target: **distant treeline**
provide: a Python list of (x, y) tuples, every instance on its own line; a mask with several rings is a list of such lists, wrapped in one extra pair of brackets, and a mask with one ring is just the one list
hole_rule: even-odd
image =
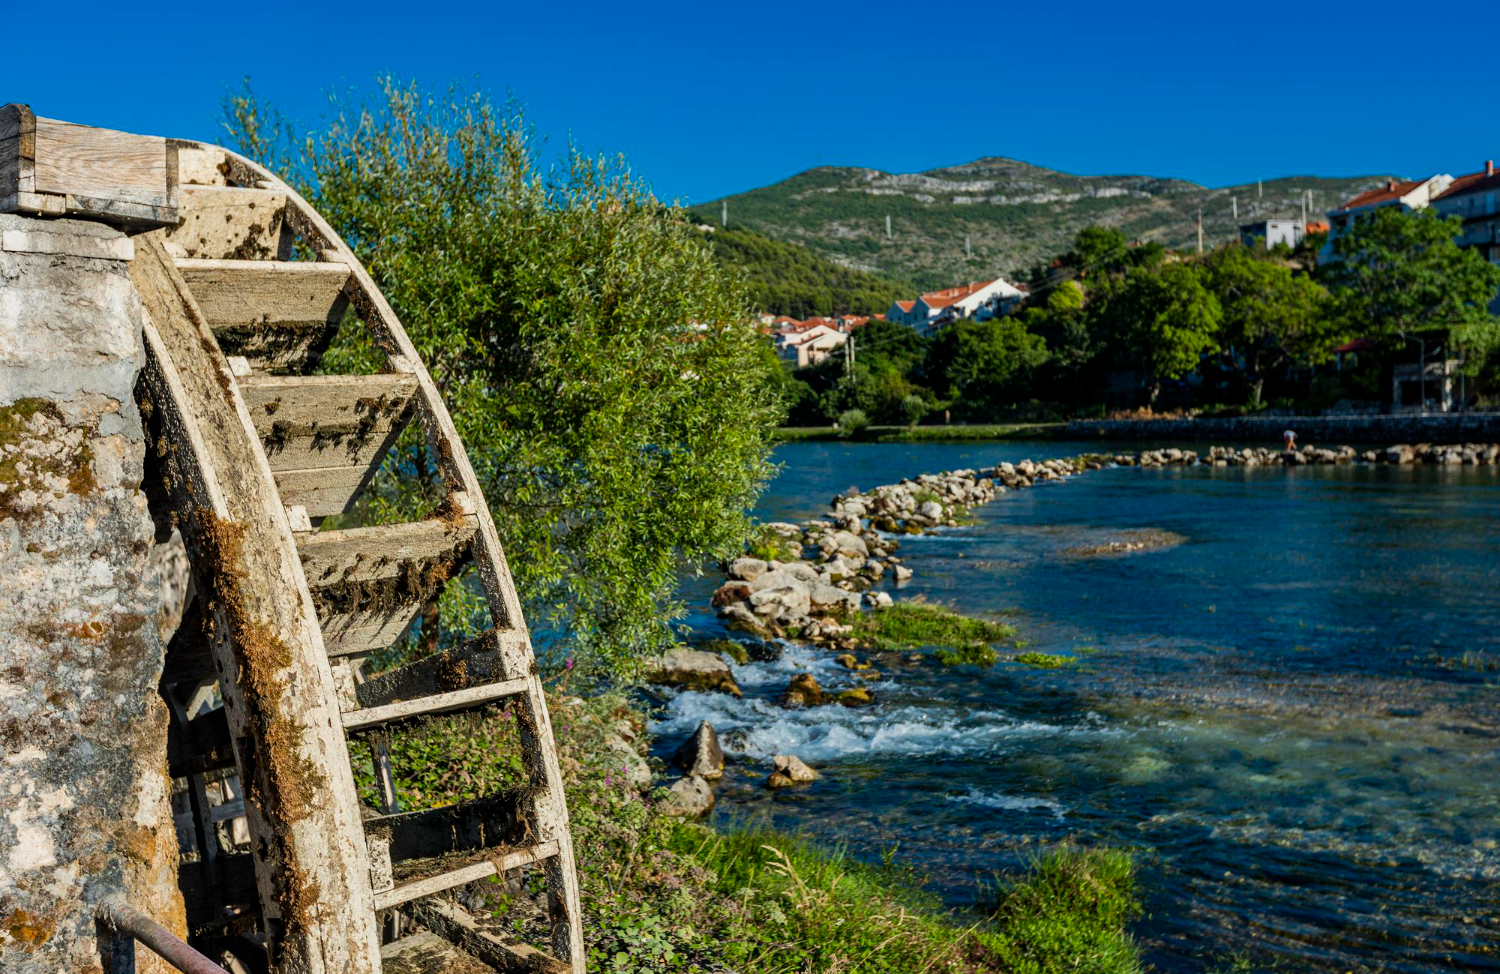
[[(894, 299), (915, 295), (915, 286), (844, 266), (819, 257), (800, 245), (779, 242), (747, 229), (718, 228), (705, 235), (719, 262), (738, 271), (748, 288), (752, 304), (759, 310), (776, 315), (786, 315), (801, 320), (812, 316), (867, 315), (886, 312)], [(695, 214), (696, 221), (704, 222), (701, 215)]]

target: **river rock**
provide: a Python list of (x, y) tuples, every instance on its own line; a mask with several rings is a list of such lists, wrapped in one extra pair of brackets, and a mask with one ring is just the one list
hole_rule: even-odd
[(805, 618), (810, 610), (810, 602), (807, 588), (800, 581), (792, 584), (765, 588), (752, 592), (748, 600), (756, 615), (776, 621), (784, 621), (788, 622)]
[(712, 809), (714, 802), (714, 794), (705, 779), (697, 775), (687, 775), (674, 782), (669, 788), (665, 803), (665, 810), (667, 814), (677, 817), (700, 817)]
[(751, 593), (750, 583), (742, 580), (730, 580), (721, 585), (713, 594), (711, 598), (711, 606), (719, 608), (748, 599)]
[(710, 723), (704, 719), (691, 737), (686, 740), (674, 754), (674, 763), (690, 775), (696, 775), (708, 781), (718, 780), (724, 773), (724, 756), (716, 732)]
[(728, 664), (717, 654), (681, 647), (668, 652), (658, 660), (648, 676), (649, 682), (698, 690), (723, 691), (740, 698), (742, 693)]
[(935, 501), (925, 501), (918, 509), (918, 513), (924, 517), (933, 520), (937, 520), (943, 518), (943, 508), (941, 504)]
[(874, 704), (874, 698), (870, 691), (864, 687), (856, 687), (841, 691), (837, 696), (837, 702), (846, 707), (856, 707)]
[(732, 578), (753, 582), (768, 571), (768, 564), (762, 559), (745, 556), (736, 559), (729, 564), (728, 573)]
[(869, 553), (867, 544), (862, 537), (845, 529), (834, 534), (834, 547), (838, 554), (850, 559), (858, 558), (862, 559), (867, 558)]
[(774, 768), (766, 783), (766, 788), (779, 789), (819, 779), (819, 774), (794, 755), (778, 755), (773, 758)]
[(871, 606), (876, 609), (890, 608), (895, 602), (888, 593), (879, 591), (866, 592), (864, 597)]
[(811, 610), (816, 613), (840, 615), (858, 611), (860, 604), (860, 595), (821, 582), (812, 586), (808, 591)]
[(788, 707), (807, 707), (819, 705), (826, 702), (828, 696), (811, 674), (800, 673), (793, 676), (787, 689), (781, 697), (781, 705)]
[(913, 576), (913, 571), (905, 566), (900, 564), (893, 565), (893, 574), (895, 579), (898, 583), (910, 580)]
[(789, 539), (799, 540), (802, 536), (802, 530), (798, 525), (786, 522), (768, 522), (762, 526), (769, 531)]

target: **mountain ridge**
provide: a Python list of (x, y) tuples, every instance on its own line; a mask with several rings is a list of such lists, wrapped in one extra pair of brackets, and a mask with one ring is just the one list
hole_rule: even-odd
[[(914, 173), (892, 173), (864, 166), (817, 166), (772, 184), (688, 208), (701, 220), (717, 224), (722, 203), (728, 202), (730, 227), (744, 226), (777, 240), (802, 244), (819, 256), (853, 269), (914, 281), (925, 289), (997, 274), (1014, 277), (1068, 249), (1077, 231), (1091, 224), (1117, 227), (1130, 236), (1179, 248), (1196, 244), (1196, 207), (1203, 206), (1205, 247), (1237, 237), (1238, 224), (1256, 219), (1300, 216), (1303, 191), (1313, 192), (1312, 220), (1339, 202), (1390, 177), (1381, 175), (1341, 177), (1287, 176), (1255, 183), (1210, 188), (1184, 179), (1143, 175), (1082, 176), (1002, 156), (988, 156), (968, 162)], [(891, 217), (892, 237), (885, 234), (885, 217)]]

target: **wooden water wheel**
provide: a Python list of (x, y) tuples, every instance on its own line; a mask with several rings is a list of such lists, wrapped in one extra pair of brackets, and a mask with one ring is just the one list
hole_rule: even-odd
[[(163, 499), (187, 543), (198, 595), (169, 651), (163, 686), (175, 715), (170, 772), (188, 784), (180, 827), (197, 853), (181, 874), (192, 930), (229, 965), (252, 971), (268, 960), (277, 971), (353, 972), (486, 969), (584, 971), (579, 895), (563, 789), (545, 699), (516, 591), (479, 484), (444, 402), (402, 325), (349, 247), (305, 200), (265, 168), (220, 147), (176, 142), (178, 225), (137, 235), (131, 273), (148, 317), (143, 395)], [(395, 805), (390, 759), (378, 736), (395, 726), (505, 704), (515, 714), (526, 783), (512, 792), (431, 810), (401, 812)], [(324, 518), (350, 511), (406, 427), (418, 422), (441, 484), (438, 508), (420, 522), (320, 530)], [(472, 564), (494, 627), (477, 638), (365, 680), (362, 662), (401, 640), (438, 586)], [(491, 934), (445, 895), (471, 883), (520, 870), (541, 873), (550, 924), (550, 953)], [(384, 362), (377, 374), (313, 374), (339, 328), (364, 328)], [(347, 741), (368, 741), (381, 793), (378, 814), (357, 799)]]

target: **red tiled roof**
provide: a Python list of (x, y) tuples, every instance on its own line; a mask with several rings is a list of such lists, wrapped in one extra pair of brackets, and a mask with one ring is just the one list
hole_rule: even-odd
[(905, 312), (910, 312), (915, 305), (915, 301), (906, 301), (898, 300), (894, 303)]
[(1335, 353), (1357, 352), (1371, 349), (1376, 347), (1376, 343), (1372, 340), (1367, 338), (1357, 338), (1332, 350)]
[(1500, 172), (1495, 171), (1492, 164), (1487, 164), (1486, 169), (1455, 178), (1448, 188), (1434, 199), (1449, 198), (1477, 191), (1492, 190), (1500, 188)]
[(1363, 192), (1343, 203), (1338, 209), (1344, 210), (1397, 200), (1419, 186), (1426, 180), (1399, 181), (1391, 179), (1385, 186)]
[(982, 282), (975, 282), (921, 295), (921, 300), (934, 310), (944, 308), (977, 292), (994, 283), (994, 279)]

